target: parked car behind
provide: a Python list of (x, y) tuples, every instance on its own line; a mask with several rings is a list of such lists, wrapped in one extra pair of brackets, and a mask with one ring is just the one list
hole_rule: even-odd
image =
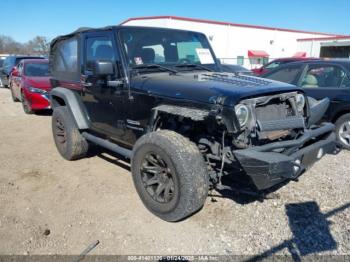
[(6, 59), (7, 55), (0, 55), (0, 68), (4, 67), (3, 66), (4, 60)]
[(221, 64), (222, 71), (224, 72), (235, 73), (243, 75), (253, 75), (253, 72), (244, 67), (240, 65), (228, 64)]
[(329, 97), (331, 101), (330, 106), (324, 117), (327, 121), (335, 123), (337, 136), (338, 140), (345, 149), (350, 149), (350, 60), (310, 60), (308, 61), (301, 61), (287, 64), (263, 75), (262, 77), (292, 84), (302, 87), (308, 96), (318, 99)]
[[(0, 74), (1, 74), (3, 66), (4, 61), (8, 55), (6, 54), (0, 54)], [(2, 81), (0, 76), (0, 88), (3, 87)]]
[(253, 74), (257, 75), (261, 75), (269, 72), (270, 71), (275, 69), (280, 66), (285, 64), (299, 61), (312, 60), (318, 60), (320, 59), (316, 58), (298, 57), (289, 57), (285, 58), (281, 58), (273, 60), (259, 68), (252, 69)]
[(8, 87), (9, 85), (9, 79), (12, 71), (15, 66), (23, 59), (44, 59), (43, 57), (33, 56), (23, 56), (15, 55), (11, 55), (7, 57), (6, 57), (5, 61), (4, 61), (2, 69), (0, 73), (0, 75), (1, 81), (4, 87)]
[(12, 80), (10, 84), (10, 88), (13, 100), (14, 102), (21, 101), (24, 109), (25, 113), (30, 114), (37, 110), (50, 109), (50, 104), (48, 95), (51, 88), (49, 77), (48, 66), (48, 59), (26, 59), (20, 61), (13, 71), (11, 76)]

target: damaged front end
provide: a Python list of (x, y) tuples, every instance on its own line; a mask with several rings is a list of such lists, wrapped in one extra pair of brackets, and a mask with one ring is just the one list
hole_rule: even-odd
[(250, 176), (255, 185), (259, 190), (266, 189), (287, 179), (295, 179), (326, 154), (332, 154), (337, 153), (336, 141), (336, 137), (333, 131), (335, 126), (330, 123), (324, 123), (320, 127), (310, 130), (305, 130), (304, 134), (297, 139), (281, 141), (245, 149), (235, 150), (233, 153), (248, 176)]
[[(334, 125), (330, 123), (314, 124), (319, 121), (323, 114), (319, 113), (328, 109), (329, 101), (325, 100), (315, 104), (316, 108), (310, 108), (307, 100), (302, 93), (291, 92), (243, 100), (235, 108), (235, 119), (232, 120), (235, 126), (240, 126), (239, 130), (231, 129), (227, 137), (223, 138), (221, 155), (222, 164), (218, 175), (230, 174), (229, 170), (243, 170), (245, 174), (249, 176), (257, 189), (262, 190), (269, 188), (283, 181), (296, 179), (326, 154), (334, 154), (338, 152), (334, 130)], [(227, 118), (223, 112), (221, 115), (223, 123), (229, 122)], [(228, 146), (227, 139), (232, 140), (232, 145)]]

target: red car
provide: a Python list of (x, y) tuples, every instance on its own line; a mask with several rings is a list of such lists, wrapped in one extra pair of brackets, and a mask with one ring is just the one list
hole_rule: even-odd
[(21, 101), (24, 109), (25, 113), (30, 114), (34, 113), (34, 111), (48, 109), (50, 108), (49, 93), (51, 87), (48, 69), (49, 68), (48, 59), (27, 59), (21, 61), (15, 68), (12, 73), (11, 77), (10, 86), (12, 97), (14, 102)]
[(282, 58), (276, 59), (266, 64), (259, 68), (252, 69), (251, 71), (256, 75), (261, 75), (266, 73), (273, 69), (277, 68), (277, 67), (287, 63), (295, 62), (299, 61), (310, 60), (319, 60), (319, 58), (298, 57), (297, 57), (289, 57), (285, 58)]

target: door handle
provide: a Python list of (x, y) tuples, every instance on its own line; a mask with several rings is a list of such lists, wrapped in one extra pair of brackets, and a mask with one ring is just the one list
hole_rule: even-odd
[(91, 87), (92, 85), (92, 83), (86, 82), (81, 82), (81, 84), (85, 87)]
[(112, 87), (119, 87), (124, 84), (124, 81), (120, 80), (115, 80), (111, 81), (107, 81), (107, 86)]
[(112, 93), (115, 95), (121, 95), (122, 93), (122, 91), (121, 90), (117, 90)]

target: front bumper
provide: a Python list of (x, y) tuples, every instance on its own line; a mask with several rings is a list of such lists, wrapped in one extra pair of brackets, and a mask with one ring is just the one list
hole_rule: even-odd
[[(326, 123), (315, 129), (306, 130), (304, 134), (298, 139), (268, 144), (240, 150), (236, 150), (233, 152), (236, 158), (244, 170), (251, 178), (258, 190), (266, 189), (286, 180), (295, 179), (303, 173), (326, 154), (335, 154), (339, 152), (336, 141), (336, 137), (334, 131), (334, 125), (330, 123)], [(286, 153), (277, 153), (276, 149), (286, 149)]]
[(43, 94), (35, 93), (30, 92), (26, 90), (25, 93), (25, 95), (30, 104), (32, 110), (42, 110), (49, 109), (51, 108), (50, 103), (49, 97), (48, 93)]

